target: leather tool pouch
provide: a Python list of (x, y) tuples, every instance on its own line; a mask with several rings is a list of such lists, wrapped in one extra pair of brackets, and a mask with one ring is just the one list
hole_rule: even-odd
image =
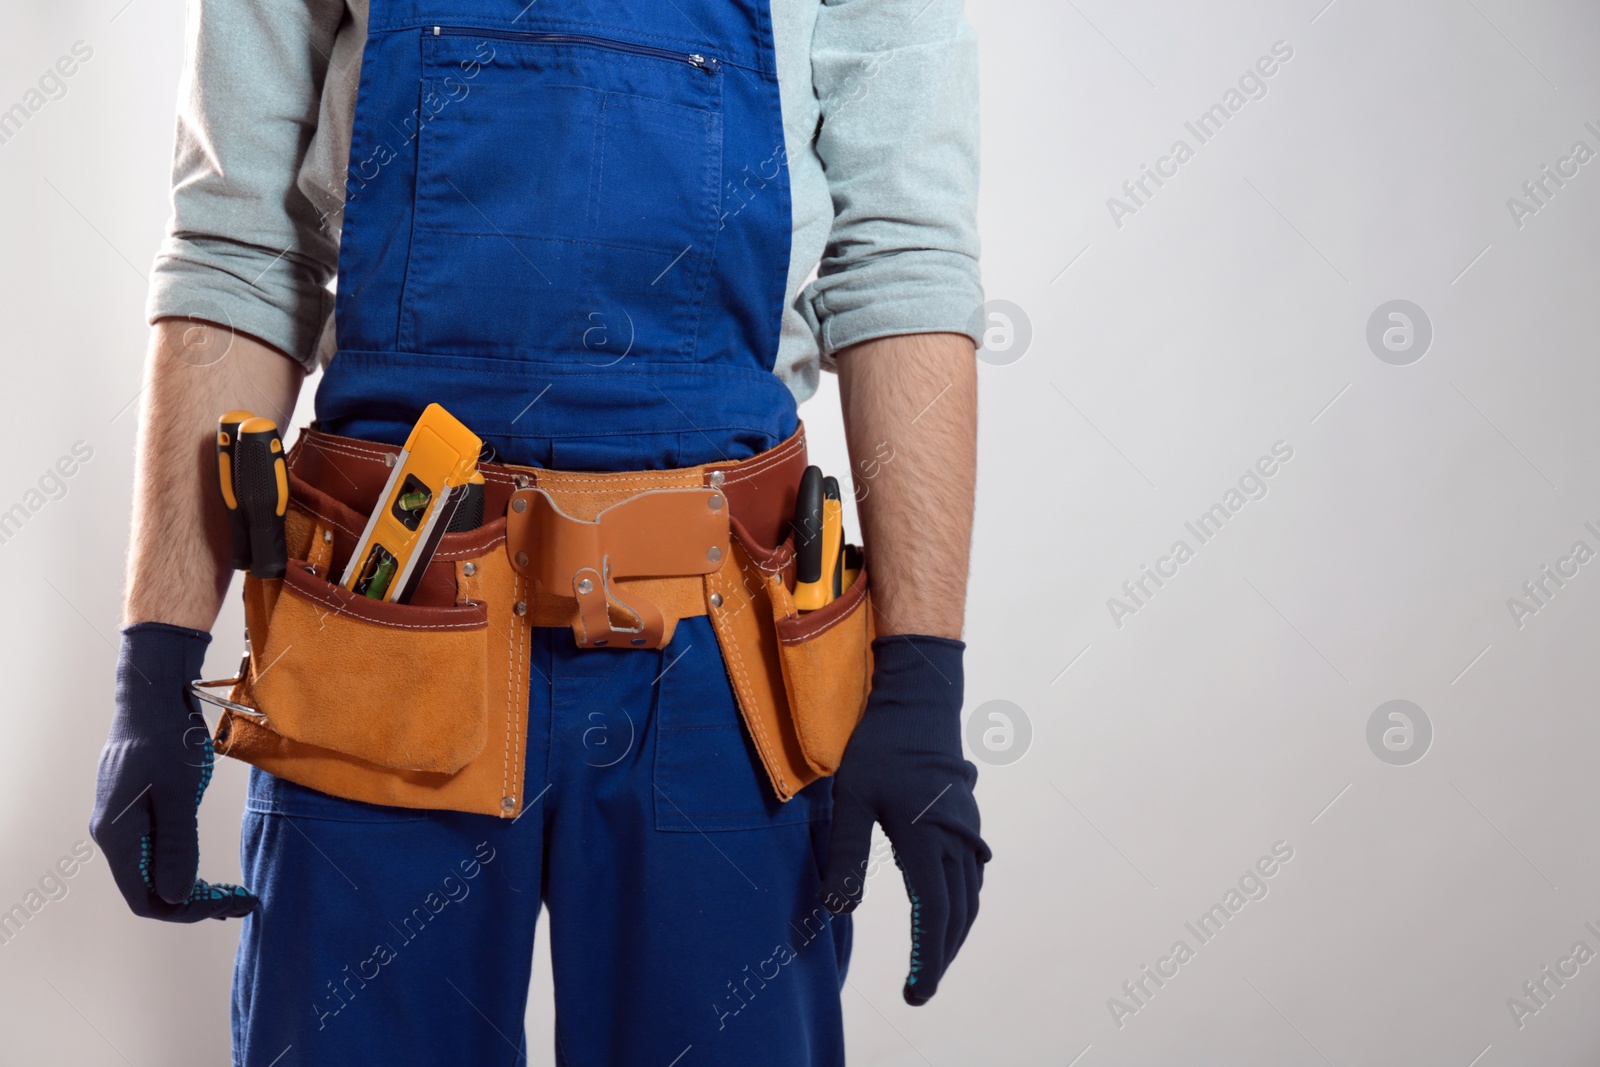
[[(517, 790), (507, 781), (484, 781), (460, 797), (430, 795), (483, 754), (490, 738), (490, 675), (505, 669), (506, 652), (491, 657), (491, 649), (507, 643), (504, 629), (492, 640), (487, 587), (509, 588), (515, 581), (503, 559), (504, 520), (470, 532), (445, 535), (416, 595), (406, 604), (375, 601), (353, 593), (329, 578), (341, 574), (365, 517), (292, 475), (285, 533), (290, 560), (284, 579), (244, 578), (245, 619), (252, 649), (228, 698), (239, 708), (229, 709), (217, 730), (218, 749), (319, 789), (356, 799), (502, 814)], [(393, 790), (373, 790), (368, 783), (391, 771)]]
[(871, 642), (873, 637), (867, 571), (863, 567), (850, 588), (824, 608), (801, 615), (795, 608), (791, 594), (794, 577), (793, 535), (767, 548), (735, 517), (731, 524), (733, 549), (726, 567), (707, 579), (708, 607), (736, 696), (776, 795), (785, 802), (811, 782), (835, 772), (866, 703), (872, 672)]
[(576, 642), (598, 656), (666, 645), (682, 617), (710, 615), (738, 705), (779, 800), (836, 770), (870, 686), (872, 630), (866, 572), (830, 606), (800, 616), (793, 607), (793, 538), (785, 536), (805, 455), (804, 434), (745, 462), (665, 472), (609, 475), (484, 465), (492, 520), (474, 531), (445, 534), (410, 604), (371, 601), (336, 584), (387, 474), (392, 448), (307, 430), (289, 453), (288, 572), (283, 579), (244, 578), (245, 618), (251, 647), (216, 733), (217, 750), (324, 793), (372, 803), (514, 817), (522, 811), (531, 627), (570, 627)]
[(265, 635), (263, 646), (234, 695), (235, 701), (271, 711), (270, 726), (282, 735), (394, 769), (454, 773), (479, 754), (485, 742), (487, 621), (485, 604), (405, 605), (374, 601), (328, 581), (320, 569), (298, 560), (291, 562), (269, 615), (257, 618), (249, 631)]

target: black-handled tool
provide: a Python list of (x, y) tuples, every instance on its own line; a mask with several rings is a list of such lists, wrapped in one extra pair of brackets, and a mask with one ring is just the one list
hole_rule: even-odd
[(824, 518), (825, 480), (820, 467), (807, 466), (803, 473), (797, 493), (793, 523), (793, 538), (796, 566), (796, 582), (793, 594), (796, 609), (801, 611), (814, 610), (827, 602), (827, 590), (824, 584)]
[(793, 530), (797, 584), (813, 583), (820, 580), (822, 572), (821, 542), (823, 503), (823, 474), (818, 466), (808, 466), (803, 473), (797, 493), (792, 526)]
[(283, 578), (287, 568), (285, 521), (289, 493), (283, 446), (276, 425), (269, 419), (254, 417), (239, 424), (232, 460), (234, 475), (234, 493), (245, 515), (250, 545), (250, 575), (264, 579)]
[(236, 570), (249, 568), (251, 562), (250, 535), (246, 517), (235, 492), (234, 482), (239, 425), (254, 417), (252, 412), (240, 409), (227, 412), (220, 417), (216, 445), (217, 465), (223, 499), (229, 514), (231, 539), (230, 556), (230, 567)]
[(469, 480), (461, 488), (462, 496), (446, 527), (446, 533), (463, 532), (479, 528), (483, 524), (486, 485), (484, 477), (480, 471), (475, 471)]

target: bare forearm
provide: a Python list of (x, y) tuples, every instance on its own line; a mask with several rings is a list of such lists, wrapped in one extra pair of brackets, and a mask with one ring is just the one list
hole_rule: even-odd
[(228, 567), (228, 520), (217, 484), (214, 445), (218, 415), (242, 407), (286, 426), (305, 374), (299, 364), (253, 338), (220, 327), (181, 319), (164, 319), (153, 327), (146, 363), (135, 474), (132, 527), (123, 623), (157, 621), (209, 631), (216, 618), (232, 574)]
[(928, 333), (883, 338), (854, 345), (838, 353), (845, 426), (865, 543), (868, 553), (878, 634), (912, 633), (959, 638), (962, 632), (970, 551), (976, 469), (976, 368), (973, 341), (959, 333)]

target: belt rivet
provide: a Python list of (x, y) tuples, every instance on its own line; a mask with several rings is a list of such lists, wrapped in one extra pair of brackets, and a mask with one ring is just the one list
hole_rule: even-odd
[(712, 546), (707, 553), (707, 559), (712, 562), (716, 562), (720, 560), (722, 553), (720, 548), (716, 546)]
[(475, 562), (468, 561), (463, 566), (463, 574), (468, 577), (474, 576), (477, 572), (477, 566)]
[(714, 495), (709, 500), (709, 506), (712, 511), (718, 511), (722, 508), (723, 502), (723, 498), (719, 495)]
[(384, 458), (385, 467), (391, 468), (395, 466), (397, 459), (394, 454), (385, 453)]
[(531, 479), (526, 475), (519, 474), (514, 477), (514, 482), (519, 489), (526, 489), (530, 487), (531, 483)]
[(577, 583), (576, 590), (581, 594), (586, 595), (592, 592), (594, 587), (591, 579), (583, 578)]
[(323, 541), (326, 543), (331, 543), (334, 539), (334, 535), (330, 528), (323, 531)]
[(527, 501), (523, 498), (517, 498), (512, 501), (512, 510), (519, 513), (524, 512), (527, 508)]
[(522, 601), (519, 601), (514, 604), (513, 611), (518, 616), (523, 616), (526, 614), (527, 608), (526, 602)]
[(725, 478), (724, 472), (720, 471), (712, 471), (709, 476), (709, 483), (711, 487), (720, 487), (724, 484)]
[(719, 593), (712, 593), (709, 599), (711, 606), (715, 608), (720, 608), (723, 603), (723, 596)]
[(512, 796), (507, 796), (502, 798), (501, 805), (502, 809), (508, 812), (512, 810), (516, 807), (516, 799)]
[(526, 567), (529, 562), (529, 558), (527, 552), (519, 552), (516, 554), (515, 561), (519, 567)]

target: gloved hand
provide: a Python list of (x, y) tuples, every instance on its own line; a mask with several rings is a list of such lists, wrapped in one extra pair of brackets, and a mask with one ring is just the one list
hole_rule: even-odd
[(147, 621), (123, 628), (116, 678), (116, 707), (109, 736), (100, 756), (96, 801), (89, 832), (105, 854), (119, 889), (136, 915), (177, 922), (245, 916), (259, 905), (258, 899), (240, 886), (198, 880), (198, 805), (212, 774), (214, 755), (210, 735), (188, 683), (200, 674), (210, 635), (202, 631)]
[(829, 856), (822, 889), (825, 906), (838, 915), (853, 911), (863, 897), (873, 823), (882, 824), (903, 875), (912, 908), (912, 960), (902, 997), (914, 1006), (930, 1000), (976, 918), (984, 867), (992, 854), (981, 838), (978, 807), (972, 791), (978, 771), (962, 754), (960, 715), (963, 691), (962, 642), (933, 636), (899, 635), (874, 639), (873, 689), (833, 780), (834, 811)]

